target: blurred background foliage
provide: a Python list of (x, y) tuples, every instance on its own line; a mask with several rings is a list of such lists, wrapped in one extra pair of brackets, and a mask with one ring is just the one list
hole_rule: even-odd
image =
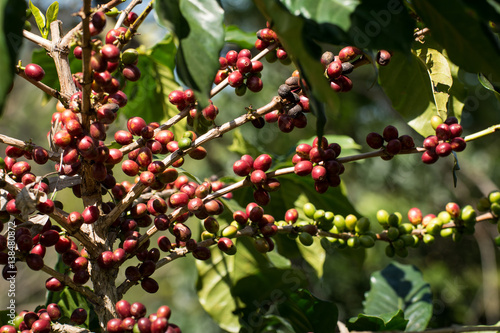
[[(416, 206), (425, 214), (440, 212), (449, 201), (475, 206), (479, 198), (498, 187), (500, 180), (500, 136), (495, 134), (470, 143), (465, 151), (459, 154), (458, 184), (454, 188), (452, 176), (453, 157), (442, 158), (432, 166), (422, 164), (418, 155), (398, 156), (388, 162), (379, 158), (348, 164), (342, 179), (349, 199), (359, 213), (375, 222), (375, 213), (380, 209), (405, 214), (409, 209)], [(490, 289), (499, 283), (498, 249), (494, 247), (491, 239), (496, 233), (496, 227), (485, 222), (478, 225), (476, 235), (464, 237), (460, 244), (455, 244), (449, 239), (441, 239), (432, 245), (411, 249), (408, 257), (393, 259), (399, 262), (414, 265), (422, 270), (424, 278), (432, 287), (434, 310), (429, 327), (443, 327), (455, 324), (492, 324), (500, 321), (500, 313), (489, 305)], [(377, 82), (377, 73), (373, 66), (363, 66), (350, 75), (355, 87), (349, 94), (338, 94), (336, 110), (326, 110), (327, 118), (325, 134), (349, 135), (362, 147), (361, 151), (370, 151), (364, 139), (368, 132), (381, 132), (386, 125), (395, 125), (402, 134), (411, 134), (418, 145), (424, 139), (413, 131), (392, 107), (391, 103)], [(316, 296), (335, 302), (339, 308), (339, 319), (344, 321), (362, 311), (362, 301), (369, 286), (369, 277), (371, 273), (384, 267), (393, 260), (385, 257), (383, 244), (377, 244), (374, 248), (367, 250), (332, 250), (327, 253), (323, 278), (311, 282), (310, 289)], [(165, 303), (173, 308), (173, 321), (187, 332), (221, 332), (219, 328), (200, 306), (195, 289), (197, 273), (193, 258), (189, 256), (170, 265), (154, 275), (161, 285), (158, 294), (146, 294), (137, 286), (125, 298), (130, 301), (139, 300), (147, 305), (150, 312)], [(42, 94), (18, 77), (0, 122), (0, 133), (21, 139), (45, 144), (51, 115), (55, 110), (55, 101), (45, 101)], [(221, 109), (216, 123), (223, 123), (245, 112), (245, 106), (259, 107), (267, 103), (276, 94), (277, 88), (294, 70), (293, 65), (269, 64), (264, 61), (264, 90), (259, 94), (250, 93), (238, 98), (230, 87), (212, 100)], [(461, 70), (458, 77), (468, 90), (461, 121), (465, 136), (500, 122), (500, 105), (495, 96), (480, 85), (476, 75)], [(241, 128), (242, 137), (259, 150), (268, 152), (279, 161), (285, 161), (294, 149), (297, 141), (312, 138), (315, 134), (314, 117), (308, 114), (310, 126), (306, 129), (296, 129), (290, 134), (281, 133), (275, 124), (267, 124), (261, 130), (248, 125)], [(232, 163), (240, 157), (226, 148), (234, 142), (231, 134), (206, 145), (209, 154), (205, 162), (187, 161), (184, 168), (201, 179), (216, 176), (232, 175)], [(265, 21), (251, 0), (220, 0), (225, 12), (226, 25), (234, 24), (251, 34), (265, 26)], [(20, 274), (23, 278), (17, 301), (29, 310), (44, 302), (43, 286), (33, 282), (43, 273), (29, 272), (21, 265)], [(161, 40), (166, 32), (150, 16), (136, 42), (150, 46)], [(70, 15), (81, 5), (78, 0), (66, 0), (60, 2), (61, 10), (59, 16), (64, 18), (63, 29), (67, 30), (78, 21)], [(30, 62), (33, 45), (25, 42), (21, 56), (24, 64)], [(65, 201), (66, 210), (82, 210), (76, 200), (72, 202)], [(46, 8), (52, 1), (32, 1), (40, 8)], [(340, 46), (325, 45), (324, 50), (338, 51)], [(123, 128), (126, 120), (123, 116), (114, 126)], [(222, 54), (237, 46), (229, 44), (223, 49)], [(53, 172), (46, 164), (44, 172)], [(57, 196), (70, 197), (63, 192)], [(138, 6), (137, 12), (147, 4)], [(7, 305), (1, 299), (0, 306)]]

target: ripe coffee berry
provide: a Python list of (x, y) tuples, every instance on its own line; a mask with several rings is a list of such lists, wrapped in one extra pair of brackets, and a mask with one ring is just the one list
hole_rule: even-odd
[(44, 78), (45, 74), (45, 73), (42, 67), (36, 64), (27, 64), (25, 68), (25, 74), (30, 78), (36, 81), (40, 81)]

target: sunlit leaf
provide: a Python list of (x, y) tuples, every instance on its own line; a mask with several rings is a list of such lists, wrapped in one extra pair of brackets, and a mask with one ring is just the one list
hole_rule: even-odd
[(57, 18), (59, 10), (59, 3), (56, 1), (49, 6), (46, 12), (47, 28), (47, 33), (51, 32), (50, 31), (50, 24), (55, 21), (57, 20)]
[(176, 68), (181, 81), (195, 91), (196, 96), (201, 107), (207, 106), (213, 80), (220, 66), (218, 59), (220, 51), (224, 44), (223, 11), (216, 0), (200, 1), (196, 0), (174, 1), (163, 0), (158, 2), (157, 15), (161, 23), (171, 28), (179, 40), (179, 48), (176, 59)]
[(48, 34), (47, 25), (46, 19), (43, 13), (30, 1), (29, 6), (31, 10), (36, 23), (42, 36), (42, 37), (47, 38)]
[(376, 316), (372, 315), (359, 314), (357, 318), (351, 318), (348, 323), (348, 327), (350, 330), (377, 331), (392, 331), (403, 330), (407, 327), (408, 320), (404, 318), (403, 310), (397, 310), (397, 311)]
[(236, 25), (230, 25), (225, 27), (225, 43), (232, 43), (237, 45), (241, 48), (251, 49), (253, 47), (256, 40), (256, 34), (253, 32), (249, 33), (242, 30)]

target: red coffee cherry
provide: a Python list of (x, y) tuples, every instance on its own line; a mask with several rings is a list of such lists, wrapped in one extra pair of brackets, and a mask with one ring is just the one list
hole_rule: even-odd
[(25, 66), (25, 72), (26, 76), (36, 81), (40, 81), (44, 78), (45, 74), (45, 73), (42, 67), (36, 64), (29, 64)]

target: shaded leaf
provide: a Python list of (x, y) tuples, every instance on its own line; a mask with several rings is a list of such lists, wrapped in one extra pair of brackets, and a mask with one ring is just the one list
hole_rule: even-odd
[[(0, 324), (1, 326), (10, 324), (9, 323), (9, 320), (15, 319), (14, 318), (13, 316), (12, 318), (8, 315), (10, 315), (10, 310), (3, 310), (1, 311), (0, 312)], [(13, 314), (16, 315), (16, 313)]]
[(500, 61), (500, 49), (496, 39), (488, 26), (488, 21), (477, 12), (478, 6), (470, 6), (462, 1), (456, 0), (445, 0), (439, 1), (421, 0), (417, 0), (412, 3), (418, 15), (432, 32), (433, 38), (445, 48), (450, 59), (454, 63), (465, 70), (474, 73), (483, 73), (486, 75), (492, 75), (497, 78), (500, 77), (500, 70), (496, 64)]
[(22, 31), (25, 22), (26, 4), (24, 1), (12, 0), (0, 0), (0, 49), (4, 51), (0, 60), (0, 68), (2, 68), (2, 80), (0, 80), (0, 116), (3, 112), (3, 107), (5, 103), (7, 95), (11, 88), (13, 83), (13, 78), (15, 74), (15, 67), (17, 63), (19, 53), (23, 42)]
[(430, 118), (437, 113), (433, 94), (432, 83), (426, 67), (420, 58), (413, 53), (407, 56), (395, 52), (391, 60), (390, 66), (380, 67), (379, 82), (386, 94), (390, 99), (394, 108), (408, 121), (414, 119), (409, 124), (421, 135), (426, 136), (432, 134), (433, 129), (430, 124)]
[(370, 281), (370, 290), (365, 294), (364, 311), (365, 315), (374, 315), (378, 316), (399, 310), (403, 311), (409, 322), (405, 330), (412, 331), (421, 331), (425, 330), (432, 315), (432, 298), (430, 286), (423, 280), (422, 273), (415, 267), (396, 263), (392, 263), (382, 270), (372, 274)]
[(403, 330), (406, 328), (408, 321), (404, 317), (403, 310), (397, 310), (397, 311), (377, 316), (370, 315), (360, 314), (355, 318), (351, 318), (347, 324), (349, 330), (368, 331), (390, 331)]
[(409, 53), (413, 42), (413, 33), (415, 26), (415, 21), (409, 14), (402, 2), (398, 1), (376, 0), (362, 1), (351, 15), (351, 26), (349, 30), (349, 34), (354, 45), (361, 48), (369, 48), (377, 50), (384, 49), (392, 51), (399, 51), (405, 53)]
[(48, 34), (47, 28), (46, 30), (47, 24), (46, 19), (43, 13), (30, 1), (29, 2), (29, 6), (32, 12), (33, 16), (34, 17), (39, 30), (43, 38), (47, 38)]
[(246, 32), (242, 30), (236, 25), (230, 25), (225, 27), (225, 43), (232, 43), (237, 45), (241, 48), (251, 49), (254, 45), (256, 40), (256, 34), (253, 32)]
[(209, 0), (201, 2), (196, 0), (174, 1), (158, 1), (157, 14), (161, 23), (171, 28), (179, 40), (179, 48), (176, 59), (176, 68), (181, 81), (194, 90), (201, 108), (205, 107), (208, 103), (209, 96), (213, 81), (219, 67), (219, 54), (224, 44), (223, 11), (216, 0)]

